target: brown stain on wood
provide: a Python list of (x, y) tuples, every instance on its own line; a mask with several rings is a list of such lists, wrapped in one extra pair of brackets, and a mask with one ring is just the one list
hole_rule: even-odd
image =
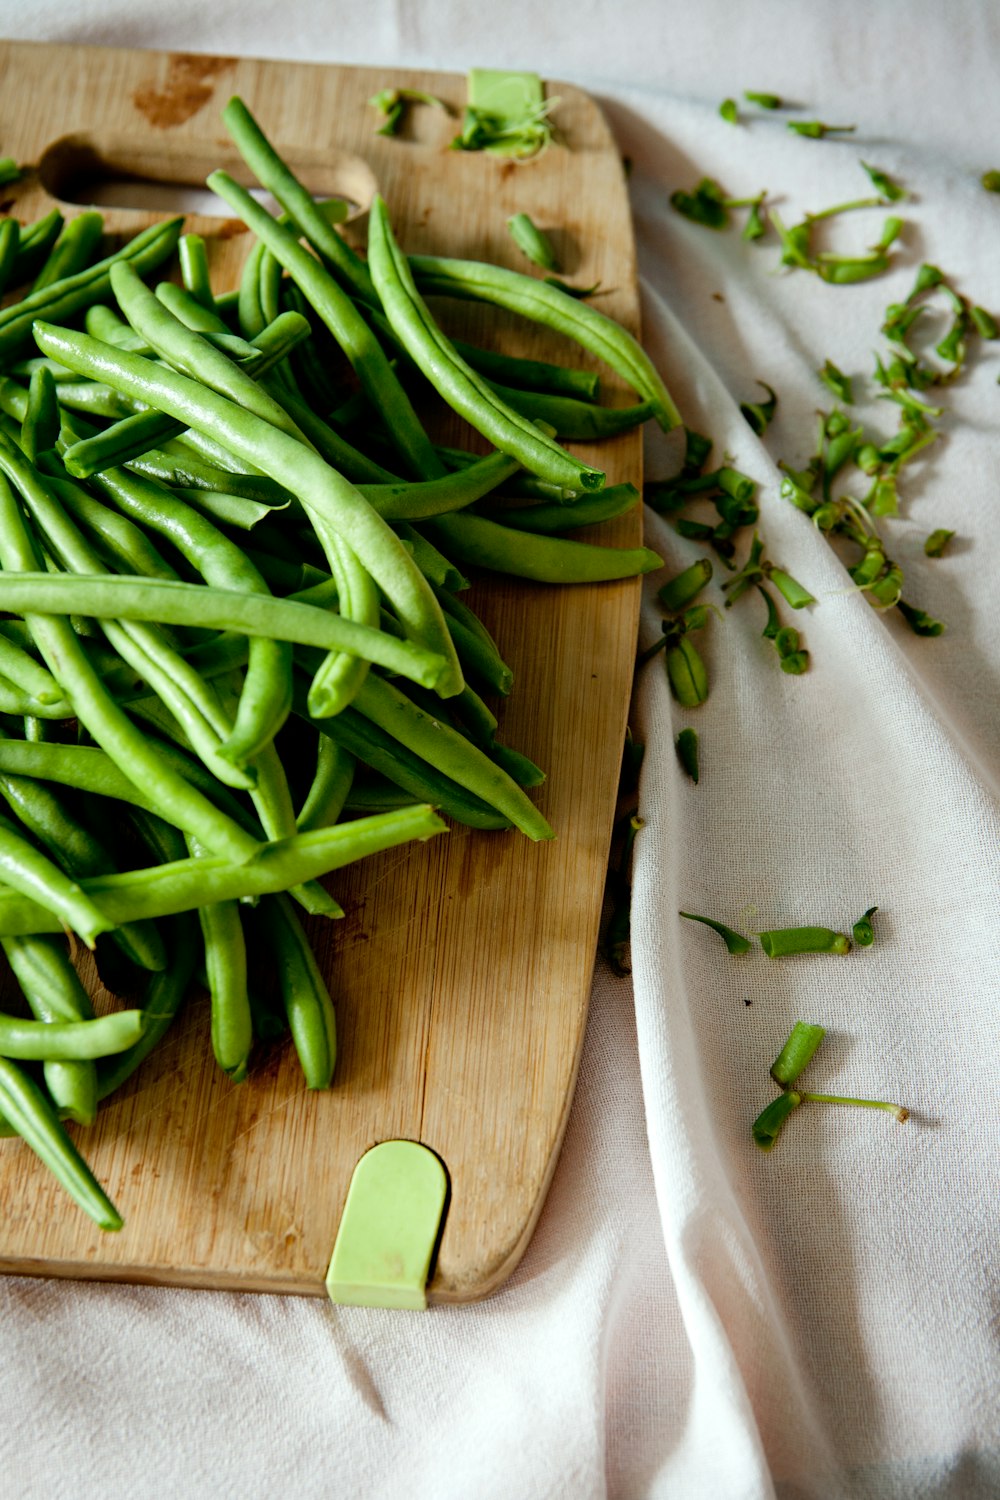
[(208, 103), (214, 94), (215, 82), (219, 75), (233, 69), (236, 59), (184, 53), (169, 54), (166, 80), (162, 85), (154, 82), (144, 84), (135, 90), (132, 97), (135, 105), (151, 125), (160, 129), (168, 129), (184, 123)]

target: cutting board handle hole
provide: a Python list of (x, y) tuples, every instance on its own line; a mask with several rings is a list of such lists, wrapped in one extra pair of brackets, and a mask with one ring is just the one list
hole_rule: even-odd
[[(89, 135), (71, 135), (51, 143), (42, 154), (38, 169), (39, 181), (52, 198), (68, 204), (169, 214), (183, 213), (223, 219), (232, 218), (232, 210), (203, 184), (211, 171), (222, 168), (247, 187), (272, 213), (281, 214), (280, 206), (248, 176), (245, 166), (229, 147), (187, 139), (170, 147), (152, 148), (147, 140), (138, 145), (119, 139), (105, 139)], [(304, 154), (297, 160), (294, 152), (285, 154), (291, 168), (317, 199), (342, 198), (348, 205), (348, 221), (367, 212), (378, 185), (367, 162), (345, 153)]]

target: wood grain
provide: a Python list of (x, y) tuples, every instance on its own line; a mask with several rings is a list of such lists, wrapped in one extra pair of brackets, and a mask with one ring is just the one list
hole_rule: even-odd
[[(307, 1095), (290, 1045), (261, 1055), (245, 1085), (232, 1086), (211, 1061), (205, 997), (196, 995), (156, 1055), (77, 1139), (127, 1221), (120, 1235), (103, 1235), (79, 1214), (19, 1141), (0, 1145), (0, 1269), (24, 1273), (320, 1295), (348, 1183), (358, 1156), (381, 1139), (419, 1140), (441, 1155), (450, 1176), (450, 1204), (429, 1294), (434, 1301), (467, 1301), (488, 1295), (509, 1276), (528, 1243), (554, 1168), (572, 1096), (584, 1031), (633, 661), (639, 594), (637, 582), (562, 589), (483, 577), (466, 596), (495, 634), (515, 673), (514, 693), (499, 709), (502, 739), (536, 759), (549, 773), (537, 799), (558, 834), (551, 844), (454, 827), (446, 837), (369, 861), (333, 883), (347, 917), (311, 929), (338, 1008), (340, 1052), (334, 1089)], [(579, 90), (550, 82), (561, 143), (527, 166), (447, 149), (457, 124), (432, 108), (413, 109), (400, 139), (380, 139), (367, 98), (390, 83), (429, 90), (462, 109), (465, 79), (449, 75), (28, 44), (0, 47), (0, 136), (4, 150), (32, 168), (3, 207), (27, 223), (58, 198), (72, 214), (90, 197), (103, 202), (109, 229), (131, 233), (160, 215), (154, 207), (119, 207), (122, 178), (195, 186), (217, 165), (245, 178), (219, 119), (232, 93), (243, 96), (279, 149), (315, 192), (345, 192), (360, 210), (350, 232), (364, 244), (364, 210), (376, 187), (386, 196), (400, 241), (408, 251), (486, 258), (527, 270), (505, 229), (506, 216), (523, 209), (553, 235), (568, 277), (607, 288), (598, 305), (637, 332), (636, 264), (619, 155), (597, 106)], [(592, 364), (588, 356), (533, 326), (462, 304), (439, 305), (449, 327), (512, 352)], [(187, 227), (209, 239), (216, 289), (235, 284), (249, 238), (232, 219), (191, 215)], [(579, 453), (606, 470), (609, 483), (641, 480), (641, 439), (633, 434)], [(634, 545), (641, 523), (635, 515), (600, 528), (601, 540)], [(610, 372), (601, 368), (605, 401), (629, 399)], [(471, 436), (452, 421), (441, 430), (451, 441)], [(96, 985), (98, 1007), (113, 1003)]]

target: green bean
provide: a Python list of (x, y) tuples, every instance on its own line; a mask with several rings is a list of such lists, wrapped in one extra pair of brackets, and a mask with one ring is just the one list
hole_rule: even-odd
[[(351, 707), (332, 719), (308, 720), (318, 732), (401, 788), (407, 800), (389, 802), (390, 808), (404, 808), (417, 797), (431, 803), (443, 813), (466, 826), (482, 830), (506, 829), (512, 825), (508, 818), (383, 731)], [(354, 786), (345, 805), (353, 810), (362, 807), (357, 798), (358, 787)], [(303, 696), (296, 694), (295, 711), (309, 719)]]
[[(7, 680), (15, 684), (26, 694), (36, 699), (43, 705), (67, 706), (60, 686), (51, 673), (26, 650), (0, 631), (0, 671)], [(71, 711), (60, 716), (70, 718)]]
[[(76, 477), (86, 478), (109, 467), (120, 465), (140, 457), (159, 444), (184, 431), (183, 424), (157, 411), (149, 410), (129, 415), (102, 432), (74, 443), (63, 456), (68, 468)], [(246, 349), (257, 349), (259, 353), (251, 368), (257, 380), (282, 359), (309, 330), (296, 314), (282, 314), (278, 320), (260, 335), (260, 344), (247, 344)], [(136, 337), (142, 350), (149, 350), (147, 340)]]
[(167, 925), (169, 962), (165, 969), (152, 975), (143, 997), (143, 1013), (146, 1018), (145, 1028), (139, 1040), (123, 1052), (99, 1060), (96, 1064), (98, 1101), (103, 1100), (123, 1083), (145, 1059), (164, 1036), (179, 1008), (192, 978), (198, 951), (198, 923), (191, 913), (183, 913), (170, 918)]
[(55, 382), (50, 370), (43, 367), (34, 371), (30, 378), (27, 404), (20, 437), (21, 445), (34, 463), (39, 455), (54, 447), (59, 434), (60, 418)]
[[(109, 695), (67, 618), (42, 615), (30, 616), (27, 621), (44, 660), (62, 684), (78, 718), (95, 740), (127, 767), (130, 779), (139, 781), (154, 794), (157, 804), (181, 827), (198, 834), (206, 845), (225, 852), (235, 859), (248, 859), (257, 851), (258, 843), (162, 763), (145, 739)], [(5, 571), (5, 584), (18, 574), (14, 570), (37, 565), (37, 557), (13, 495), (5, 479), (0, 479), (0, 565)]]
[(584, 489), (598, 489), (604, 484), (604, 473), (578, 462), (493, 392), (492, 387), (457, 355), (452, 345), (436, 325), (413, 280), (405, 257), (394, 242), (383, 199), (376, 195), (370, 211), (369, 265), (391, 327), (443, 399), (497, 448), (517, 458), (523, 466), (551, 482)]
[(392, 439), (405, 462), (424, 478), (437, 477), (442, 472), (436, 454), (408, 399), (373, 333), (345, 292), (312, 255), (301, 246), (292, 231), (285, 228), (224, 172), (213, 172), (207, 185), (224, 199), (282, 263), (343, 350), (375, 406), (385, 414)]
[(95, 303), (87, 308), (84, 318), (84, 328), (90, 335), (103, 341), (142, 354), (151, 354), (149, 347), (109, 305), (102, 303)]
[(522, 253), (534, 263), (544, 269), (555, 272), (560, 270), (554, 248), (545, 233), (538, 228), (527, 213), (519, 212), (507, 218), (507, 228), (513, 240)]
[(553, 838), (553, 831), (540, 812), (520, 788), (476, 746), (463, 736), (419, 709), (400, 691), (387, 682), (370, 674), (357, 694), (354, 705), (359, 712), (445, 775), (450, 777), (501, 813), (532, 840)]
[(408, 641), (294, 601), (194, 584), (111, 574), (52, 574), (28, 571), (4, 577), (0, 591), (3, 607), (14, 613), (58, 615), (85, 614), (100, 620), (137, 620), (237, 632), (251, 636), (266, 636), (358, 655), (431, 688), (439, 687), (445, 667), (442, 658)]
[(526, 391), (536, 391), (548, 394), (569, 396), (586, 401), (595, 401), (598, 395), (600, 380), (598, 373), (545, 362), (505, 355), (493, 350), (482, 349), (458, 339), (452, 339), (453, 345), (457, 353), (473, 368), (492, 382)]
[(55, 1111), (36, 1084), (15, 1064), (0, 1057), (0, 1112), (53, 1173), (81, 1208), (103, 1229), (113, 1231), (121, 1228), (123, 1222), (116, 1208), (103, 1191), (61, 1124)]
[(5, 291), (12, 275), (20, 241), (20, 227), (16, 219), (4, 218), (0, 223), (0, 296)]
[(18, 286), (30, 279), (45, 261), (63, 226), (64, 218), (58, 209), (54, 208), (31, 225), (20, 228), (17, 249), (7, 285)]
[(449, 622), (449, 626), (464, 667), (491, 691), (508, 697), (513, 685), (513, 673), (508, 664), (504, 662), (492, 637), (472, 610), (453, 594), (441, 589), (438, 596)]
[(313, 198), (278, 155), (241, 99), (234, 95), (223, 111), (222, 117), (243, 159), (262, 185), (269, 190), (285, 210), (299, 234), (306, 238), (323, 260), (363, 302), (377, 301), (366, 264), (336, 233)]
[[(114, 871), (116, 864), (107, 848), (92, 832), (71, 815), (53, 789), (33, 777), (0, 772), (0, 792), (25, 829), (46, 849), (57, 865), (73, 880)], [(109, 936), (132, 962), (144, 969), (155, 970), (163, 967), (166, 961), (162, 941), (153, 923), (117, 927)]]
[(124, 259), (133, 263), (143, 274), (163, 263), (174, 252), (183, 220), (175, 218), (151, 226), (128, 241), (121, 250), (83, 270), (43, 288), (0, 311), (0, 358), (9, 359), (31, 336), (33, 322), (38, 318), (59, 319), (73, 316), (92, 302), (107, 299), (111, 266)]
[[(94, 1014), (90, 999), (68, 955), (63, 940), (54, 936), (45, 935), (0, 939), (6, 957), (36, 1020), (44, 1022), (92, 1020)], [(84, 1126), (93, 1123), (97, 1108), (96, 1068), (93, 1061), (52, 1061), (44, 1063), (43, 1074), (50, 1094), (62, 1117)]]
[[(444, 695), (462, 689), (461, 673), (440, 609), (402, 544), (352, 485), (302, 444), (176, 373), (158, 370), (155, 375), (156, 403), (194, 426), (203, 425), (218, 432), (235, 451), (290, 481), (301, 501), (313, 515), (320, 515), (338, 530), (393, 604), (408, 638), (444, 656), (447, 664), (438, 689)], [(102, 348), (84, 335), (36, 323), (35, 335), (45, 351), (89, 373), (102, 368)], [(136, 393), (152, 394), (152, 384), (146, 377), (148, 361), (119, 352), (114, 355), (114, 374), (108, 369), (110, 383), (122, 382)]]
[[(185, 448), (175, 438), (163, 449), (150, 449), (128, 461), (128, 466), (135, 472), (162, 483), (185, 490), (193, 489), (231, 495), (254, 502), (271, 510), (287, 508), (292, 502), (292, 494), (281, 482), (262, 474), (217, 467)], [(151, 372), (162, 368), (146, 360)], [(68, 471), (74, 473), (73, 465), (67, 464)]]
[(317, 737), (316, 767), (308, 792), (296, 819), (297, 830), (301, 832), (333, 825), (340, 815), (351, 787), (355, 766), (354, 758), (333, 740), (321, 735)]
[[(84, 892), (93, 896), (116, 923), (150, 917), (156, 919), (196, 908), (205, 901), (242, 900), (283, 891), (329, 873), (350, 863), (414, 839), (424, 840), (447, 828), (428, 805), (413, 805), (393, 813), (306, 832), (261, 848), (257, 858), (238, 863), (216, 855), (171, 862), (122, 874), (97, 877), (80, 882)], [(16, 892), (0, 889), (0, 935), (9, 936), (62, 930), (59, 920), (42, 904)]]
[(447, 475), (443, 478), (416, 483), (374, 484), (359, 484), (360, 491), (378, 513), (390, 521), (406, 520), (413, 521), (464, 508), (489, 493), (518, 471), (519, 465), (516, 459), (499, 452), (494, 452), (460, 472)]
[(212, 293), (205, 242), (202, 237), (189, 233), (181, 236), (178, 245), (180, 268), (184, 287), (207, 309), (214, 310), (214, 298)]
[(408, 522), (396, 522), (394, 528), (397, 534), (406, 545), (414, 561), (423, 575), (435, 590), (453, 592), (468, 588), (469, 582), (452, 561), (444, 556), (424, 534)]
[(656, 570), (663, 566), (663, 560), (648, 548), (612, 548), (556, 537), (526, 534), (501, 525), (484, 516), (462, 513), (437, 517), (424, 523), (433, 538), (449, 549), (461, 562), (542, 582), (555, 583), (595, 582), (622, 579)]
[(77, 215), (65, 225), (37, 276), (32, 287), (33, 294), (65, 278), (74, 276), (85, 269), (90, 263), (103, 235), (103, 216), (94, 210)]
[(629, 512), (639, 503), (640, 495), (635, 486), (625, 483), (607, 488), (594, 495), (587, 495), (572, 503), (544, 503), (526, 507), (500, 506), (490, 510), (490, 518), (508, 527), (537, 534), (550, 535), (607, 521)]
[(111, 288), (126, 319), (173, 368), (240, 404), (263, 420), (301, 440), (302, 435), (283, 409), (236, 363), (209, 343), (202, 335), (187, 327), (146, 287), (138, 273), (123, 261), (111, 270)]
[(261, 902), (256, 914), (277, 961), (277, 978), (297, 1055), (309, 1090), (329, 1088), (336, 1060), (336, 1029), (335, 1014), (327, 986), (305, 935), (287, 898), (279, 895)]
[(680, 415), (663, 382), (642, 346), (621, 326), (591, 306), (534, 277), (484, 263), (428, 256), (413, 256), (409, 260), (417, 285), (426, 293), (486, 301), (509, 309), (566, 335), (601, 358), (630, 384), (639, 396), (654, 403), (654, 416), (666, 432), (681, 423)]
[(535, 392), (527, 392), (490, 381), (491, 389), (513, 409), (532, 421), (544, 421), (552, 427), (558, 437), (564, 440), (602, 441), (632, 430), (646, 422), (654, 413), (654, 405), (649, 399), (631, 406), (617, 407), (601, 406), (566, 396)]
[(145, 1019), (141, 1010), (126, 1010), (83, 1021), (35, 1021), (0, 1015), (0, 1056), (22, 1060), (91, 1060), (120, 1051), (134, 1044), (142, 1034)]
[[(294, 438), (308, 442), (282, 407), (226, 358), (170, 314), (126, 266), (119, 266), (112, 272), (112, 287), (127, 318), (177, 369), (203, 382)], [(378, 625), (379, 602), (376, 587), (352, 550), (324, 520), (317, 518), (314, 524), (338, 583), (341, 616), (372, 628)], [(356, 654), (338, 653), (329, 658), (316, 675), (311, 693), (313, 711), (332, 715), (346, 705), (368, 671), (368, 662)], [(231, 737), (228, 752), (236, 762), (247, 752), (245, 733)], [(289, 688), (284, 700), (286, 713), (290, 695), (289, 662), (280, 684)]]
[(97, 936), (115, 925), (97, 903), (84, 892), (78, 883), (69, 877), (50, 859), (21, 834), (13, 823), (0, 815), (0, 877), (11, 888), (45, 904), (58, 916), (65, 927), (76, 932), (90, 948), (94, 947)]
[[(168, 538), (209, 583), (264, 594), (269, 593), (266, 583), (244, 552), (210, 521), (171, 492), (120, 470), (109, 470), (99, 483), (121, 512)], [(250, 760), (275, 735), (288, 714), (291, 690), (291, 649), (284, 643), (258, 636), (250, 643), (246, 679), (230, 736), (221, 753), (239, 763)]]
[[(213, 1053), (218, 1064), (233, 1082), (242, 1082), (246, 1078), (253, 1033), (247, 984), (247, 956), (238, 903), (234, 900), (201, 903), (197, 912), (204, 946), (207, 983), (211, 1005), (211, 1036)], [(192, 855), (197, 857), (200, 851), (196, 841), (188, 840)]]
[(47, 485), (57, 497), (62, 507), (85, 533), (96, 554), (102, 554), (118, 571), (177, 581), (178, 575), (141, 529), (119, 511), (113, 510), (75, 483), (47, 475)]

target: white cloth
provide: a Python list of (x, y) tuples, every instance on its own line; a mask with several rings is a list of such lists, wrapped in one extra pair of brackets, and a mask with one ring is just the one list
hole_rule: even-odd
[[(943, 395), (942, 440), (901, 476), (902, 517), (883, 524), (913, 600), (948, 623), (940, 639), (919, 639), (856, 593), (832, 548), (778, 493), (777, 458), (803, 464), (814, 448), (815, 409), (833, 404), (814, 374), (828, 356), (866, 391), (863, 419), (888, 437), (896, 410), (867, 398), (884, 306), (906, 294), (921, 260), (936, 262), (972, 300), (1000, 312), (1000, 200), (979, 186), (982, 171), (1000, 166), (1000, 16), (991, 4), (711, 2), (696, 9), (641, 0), (489, 6), (374, 0), (362, 7), (136, 0), (37, 0), (2, 17), (8, 36), (462, 70), (472, 65), (532, 67), (595, 92), (630, 159), (647, 341), (688, 421), (761, 482), (761, 529), (769, 555), (809, 586), (819, 602), (798, 617), (812, 667), (801, 679), (780, 673), (756, 596), (711, 620), (703, 636), (712, 694), (695, 714), (676, 708), (658, 658), (639, 677), (633, 725), (647, 747), (635, 857), (632, 984), (597, 967), (585, 1054), (564, 1151), (538, 1229), (517, 1273), (489, 1302), (417, 1314), (334, 1308), (319, 1302), (5, 1278), (0, 1493), (13, 1496), (317, 1496), (545, 1500), (854, 1497), (869, 1500), (973, 1500), (1000, 1493), (997, 1337), (997, 692), (1000, 670), (997, 345), (973, 343), (968, 373)], [(669, 192), (711, 174), (739, 198), (766, 188), (785, 220), (869, 192), (862, 156), (911, 189), (897, 270), (864, 286), (830, 287), (803, 272), (778, 273), (774, 237), (756, 245), (685, 222), (669, 208)], [(752, 1146), (748, 1125), (773, 1092), (767, 1069), (796, 1018), (829, 1028), (808, 1076), (811, 1089), (897, 1099), (913, 1111), (905, 1128), (878, 1112), (803, 1106), (769, 1157)], [(876, 946), (841, 958), (730, 957), (713, 933), (677, 917), (678, 908), (711, 914), (745, 931), (812, 922), (843, 928), (876, 903)], [(858, 127), (841, 141), (792, 136), (780, 116), (745, 107), (737, 127), (719, 119), (718, 102), (747, 88), (782, 93), (806, 116)], [(779, 393), (778, 417), (761, 441), (738, 414), (761, 378)], [(673, 736), (689, 722), (700, 731), (703, 778), (696, 787), (679, 770)], [(701, 552), (650, 515), (647, 537), (676, 570)], [(831, 227), (831, 242), (859, 248), (878, 234), (882, 217), (867, 212)], [(922, 539), (939, 525), (957, 532), (945, 558), (925, 560)], [(656, 639), (658, 575), (649, 579), (641, 643)], [(650, 439), (648, 477), (667, 472), (669, 445)]]

